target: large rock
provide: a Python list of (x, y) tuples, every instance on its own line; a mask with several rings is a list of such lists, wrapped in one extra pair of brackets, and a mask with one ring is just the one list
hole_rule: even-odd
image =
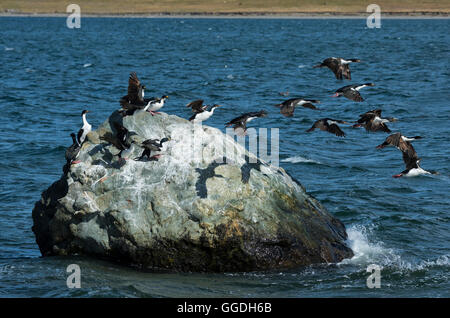
[[(219, 130), (205, 125), (197, 126), (176, 116), (164, 114), (152, 116), (143, 112), (123, 118), (116, 111), (97, 130), (90, 133), (78, 157), (83, 162), (69, 167), (61, 178), (45, 191), (33, 210), (34, 231), (42, 256), (80, 254), (105, 258), (153, 269), (169, 269), (187, 271), (244, 271), (291, 267), (326, 262), (337, 262), (354, 254), (345, 244), (346, 234), (344, 225), (325, 210), (318, 201), (306, 194), (305, 189), (282, 169), (266, 164)], [(128, 160), (125, 164), (118, 161), (118, 150), (114, 145), (114, 121), (121, 122), (131, 133), (129, 139), (138, 142), (150, 138), (171, 137), (159, 160), (141, 161)], [(143, 149), (136, 145), (132, 158), (140, 156)], [(236, 157), (223, 149), (234, 150)]]

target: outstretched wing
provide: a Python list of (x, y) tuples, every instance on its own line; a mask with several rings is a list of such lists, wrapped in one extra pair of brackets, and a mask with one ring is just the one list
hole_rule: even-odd
[(204, 111), (206, 109), (203, 106), (203, 104), (204, 100), (201, 99), (193, 101), (186, 105), (186, 107), (188, 107), (192, 108), (192, 111), (196, 113), (200, 113)]
[(330, 126), (329, 124), (328, 130), (330, 133), (334, 133), (337, 136), (341, 137), (345, 137), (345, 133), (341, 130), (339, 126), (335, 124), (331, 124)]
[(349, 66), (349, 64), (345, 64), (341, 66), (341, 70), (342, 74), (343, 77), (349, 80), (351, 80), (351, 74)]
[(363, 100), (362, 96), (360, 94), (357, 90), (353, 89), (346, 89), (344, 92), (344, 96), (347, 98), (357, 102), (362, 102)]
[(141, 100), (142, 98), (142, 93), (140, 80), (138, 78), (136, 72), (129, 73), (130, 74), (128, 86), (128, 98), (130, 103), (136, 103), (136, 102)]
[(340, 64), (338, 60), (334, 58), (328, 58), (323, 61), (323, 64), (329, 68), (335, 75), (336, 79), (342, 79), (342, 69)]
[(284, 104), (281, 108), (280, 113), (287, 117), (292, 117), (294, 113), (295, 108), (293, 104), (291, 103), (287, 103), (289, 104)]
[(300, 106), (311, 109), (317, 109), (317, 107), (311, 103), (305, 103)]
[(403, 161), (404, 161), (407, 170), (411, 169), (418, 168), (418, 166), (417, 162), (419, 159), (416, 152), (414, 151), (404, 151), (406, 152), (402, 152)]

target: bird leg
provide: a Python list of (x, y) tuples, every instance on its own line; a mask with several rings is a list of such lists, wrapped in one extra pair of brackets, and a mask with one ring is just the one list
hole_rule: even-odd
[(155, 112), (150, 110), (149, 112), (150, 112), (153, 117), (155, 114), (162, 114), (159, 112)]
[(393, 175), (393, 178), (398, 178), (402, 177), (402, 176), (401, 172), (400, 174)]
[(163, 154), (158, 154), (156, 155), (152, 156), (148, 159), (152, 160), (156, 160), (159, 159), (162, 155)]
[(77, 161), (73, 161), (72, 160), (71, 165), (74, 165), (80, 163), (82, 162), (79, 160), (75, 160)]

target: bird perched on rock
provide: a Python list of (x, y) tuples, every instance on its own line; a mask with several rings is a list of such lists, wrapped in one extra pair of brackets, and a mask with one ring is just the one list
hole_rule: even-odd
[(203, 105), (203, 100), (199, 99), (201, 100), (196, 100), (186, 105), (186, 107), (190, 107), (194, 113), (189, 119), (189, 121), (196, 122), (201, 122), (206, 120), (212, 116), (216, 108), (221, 107), (221, 105), (217, 104), (212, 105), (209, 110), (207, 110), (209, 106), (207, 105)]
[(387, 146), (393, 146), (400, 150), (402, 153), (403, 160), (406, 166), (406, 169), (400, 173), (393, 176), (393, 177), (398, 178), (403, 176), (410, 177), (426, 174), (439, 174), (435, 171), (427, 171), (421, 168), (419, 164), (421, 160), (418, 156), (414, 148), (411, 143), (411, 141), (421, 139), (423, 138), (419, 136), (411, 137), (405, 137), (400, 133), (396, 133), (387, 137), (385, 141), (381, 144), (376, 147), (378, 149), (382, 149)]
[(127, 140), (129, 133), (128, 129), (124, 127), (124, 126), (117, 122), (114, 122), (113, 125), (116, 131), (116, 136), (117, 140), (120, 144), (120, 147), (117, 148), (121, 149), (121, 150), (129, 147), (131, 145), (130, 144)]
[(135, 72), (130, 73), (128, 88), (128, 94), (122, 97), (119, 102), (122, 107), (121, 112), (122, 116), (133, 115), (135, 111), (139, 109), (143, 109), (146, 107), (150, 107), (150, 102), (155, 99), (144, 99), (145, 93), (145, 85), (142, 85), (140, 81)]
[(342, 80), (344, 78), (343, 77), (350, 80), (351, 78), (351, 74), (349, 66), (350, 63), (355, 62), (360, 62), (360, 60), (358, 59), (347, 59), (332, 57), (326, 59), (321, 63), (317, 65), (313, 66), (313, 68), (317, 68), (328, 67), (335, 75), (336, 79)]
[(155, 160), (160, 158), (162, 154), (158, 154), (150, 157), (151, 151), (161, 151), (164, 143), (171, 140), (170, 137), (165, 137), (160, 140), (156, 139), (148, 139), (142, 142), (141, 146), (145, 149), (140, 157), (135, 159), (136, 160), (142, 160), (145, 156), (150, 160)]
[(381, 118), (382, 109), (375, 109), (377, 110), (372, 110), (360, 115), (360, 117), (356, 124), (352, 127), (359, 127), (363, 126), (367, 131), (372, 131), (374, 132), (381, 131), (389, 133), (392, 131), (387, 127), (386, 123), (393, 122), (397, 121), (397, 119), (392, 117)]
[(371, 83), (366, 83), (364, 84), (360, 84), (348, 85), (341, 88), (335, 91), (335, 94), (331, 97), (339, 97), (343, 96), (349, 99), (357, 102), (361, 102), (364, 100), (358, 91), (362, 88), (369, 86), (375, 86), (375, 84)]
[(147, 105), (144, 109), (144, 111), (148, 111), (149, 112), (153, 115), (155, 114), (159, 114), (157, 111), (161, 109), (164, 105), (165, 100), (169, 98), (169, 96), (168, 95), (164, 95), (160, 98), (158, 98), (150, 99), (148, 104)]
[(247, 129), (246, 124), (252, 120), (258, 118), (265, 117), (267, 116), (267, 112), (263, 110), (262, 111), (246, 113), (240, 116), (235, 118), (226, 124), (226, 128), (227, 127), (233, 126), (234, 131), (237, 135), (242, 136), (246, 134)]
[(342, 131), (338, 125), (338, 123), (343, 124), (349, 124), (346, 122), (341, 120), (337, 120), (328, 118), (322, 118), (324, 119), (317, 120), (310, 129), (307, 130), (307, 132), (311, 132), (315, 130), (317, 128), (323, 131), (326, 131), (340, 137), (345, 137), (345, 133)]
[(280, 108), (280, 113), (287, 117), (292, 117), (294, 113), (296, 105), (297, 106), (301, 106), (307, 108), (313, 109), (317, 109), (315, 105), (311, 104), (314, 103), (320, 103), (320, 101), (318, 100), (312, 100), (300, 98), (293, 98), (287, 100), (280, 104), (275, 105), (275, 106)]
[(78, 142), (81, 145), (85, 140), (87, 135), (92, 129), (92, 127), (88, 122), (86, 118), (86, 114), (90, 112), (87, 110), (83, 110), (81, 115), (82, 117), (83, 126), (82, 126), (78, 132), (77, 136)]
[(81, 161), (76, 161), (74, 160), (78, 157), (81, 147), (81, 145), (79, 144), (75, 134), (73, 133), (69, 134), (72, 138), (73, 144), (69, 147), (66, 150), (65, 154), (65, 158), (67, 162), (68, 165), (72, 164), (76, 164), (80, 162)]

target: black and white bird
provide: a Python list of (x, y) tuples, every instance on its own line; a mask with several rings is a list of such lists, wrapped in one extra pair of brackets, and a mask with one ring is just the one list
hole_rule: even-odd
[(169, 98), (169, 96), (167, 95), (165, 95), (160, 98), (158, 98), (150, 99), (148, 103), (145, 107), (144, 110), (150, 112), (152, 115), (159, 114), (157, 111), (161, 109), (164, 105), (165, 100)]
[(82, 117), (82, 121), (83, 125), (78, 132), (77, 136), (78, 142), (81, 145), (85, 140), (87, 135), (92, 129), (92, 127), (88, 122), (86, 118), (86, 114), (90, 112), (87, 110), (83, 110), (81, 115)]
[(150, 107), (150, 103), (155, 99), (144, 99), (145, 93), (145, 85), (142, 85), (140, 81), (135, 72), (131, 72), (128, 83), (128, 94), (122, 97), (119, 101), (122, 108), (121, 112), (122, 116), (133, 115), (136, 110), (143, 109), (146, 107)]
[(342, 80), (344, 76), (344, 78), (351, 80), (351, 74), (349, 66), (350, 63), (355, 62), (360, 62), (360, 60), (358, 59), (347, 59), (332, 57), (326, 59), (321, 63), (317, 65), (313, 66), (313, 68), (317, 68), (328, 67), (335, 75), (336, 79)]
[(81, 161), (78, 161), (74, 160), (78, 157), (81, 147), (81, 145), (79, 144), (75, 134), (73, 133), (69, 134), (72, 138), (73, 144), (69, 147), (66, 150), (65, 154), (65, 158), (67, 162), (68, 165), (75, 164), (79, 163)]
[(203, 104), (204, 102), (204, 100), (200, 99), (196, 100), (195, 100), (187, 104), (186, 107), (191, 108), (193, 113), (200, 113), (206, 110), (208, 106)]
[(113, 125), (116, 131), (116, 136), (118, 141), (120, 145), (119, 149), (121, 149), (121, 150), (129, 147), (130, 145), (131, 144), (127, 141), (129, 134), (129, 133), (128, 129), (124, 127), (124, 126), (117, 122), (114, 122)]
[(305, 132), (311, 132), (315, 130), (316, 128), (322, 130), (322, 131), (326, 131), (340, 137), (345, 137), (345, 133), (341, 130), (338, 124), (348, 124), (348, 122), (327, 118), (322, 118), (324, 119), (317, 120), (310, 129), (309, 129)]
[(243, 137), (246, 133), (247, 129), (246, 124), (252, 120), (258, 118), (265, 117), (267, 116), (267, 112), (263, 110), (262, 111), (246, 113), (240, 116), (235, 118), (229, 122), (225, 124), (227, 128), (228, 127), (233, 126), (234, 132), (238, 135)]
[(160, 140), (156, 139), (148, 139), (142, 142), (141, 147), (145, 148), (142, 154), (139, 158), (134, 159), (139, 161), (142, 160), (145, 156), (149, 160), (155, 160), (160, 158), (162, 154), (153, 155), (155, 156), (150, 156), (151, 152), (161, 151), (164, 143), (170, 141), (170, 136), (169, 138), (165, 137)]
[(375, 86), (375, 84), (373, 83), (366, 83), (364, 84), (358, 84), (348, 85), (338, 89), (332, 97), (339, 97), (343, 96), (349, 99), (357, 102), (361, 102), (364, 100), (361, 95), (360, 96), (359, 90), (365, 87), (371, 86)]
[(386, 123), (390, 122), (394, 122), (398, 119), (391, 117), (383, 118), (381, 117), (382, 109), (375, 109), (360, 115), (360, 117), (356, 124), (352, 127), (360, 127), (362, 126), (368, 131), (376, 132), (379, 131), (390, 133), (391, 131), (386, 124)]
[(307, 108), (313, 109), (317, 109), (317, 107), (312, 103), (316, 103), (317, 104), (321, 102), (318, 100), (312, 100), (300, 98), (293, 98), (287, 100), (280, 104), (275, 105), (275, 106), (280, 108), (280, 113), (287, 117), (292, 117), (294, 113), (296, 105), (297, 106), (301, 106)]
[(426, 171), (420, 167), (420, 159), (411, 143), (411, 142), (423, 138), (419, 136), (411, 137), (406, 137), (399, 133), (388, 136), (384, 142), (376, 147), (377, 149), (381, 149), (387, 146), (394, 146), (402, 152), (403, 160), (406, 166), (406, 169), (400, 173), (393, 176), (393, 177), (398, 178), (403, 176), (410, 177), (427, 174), (439, 174), (435, 171)]

